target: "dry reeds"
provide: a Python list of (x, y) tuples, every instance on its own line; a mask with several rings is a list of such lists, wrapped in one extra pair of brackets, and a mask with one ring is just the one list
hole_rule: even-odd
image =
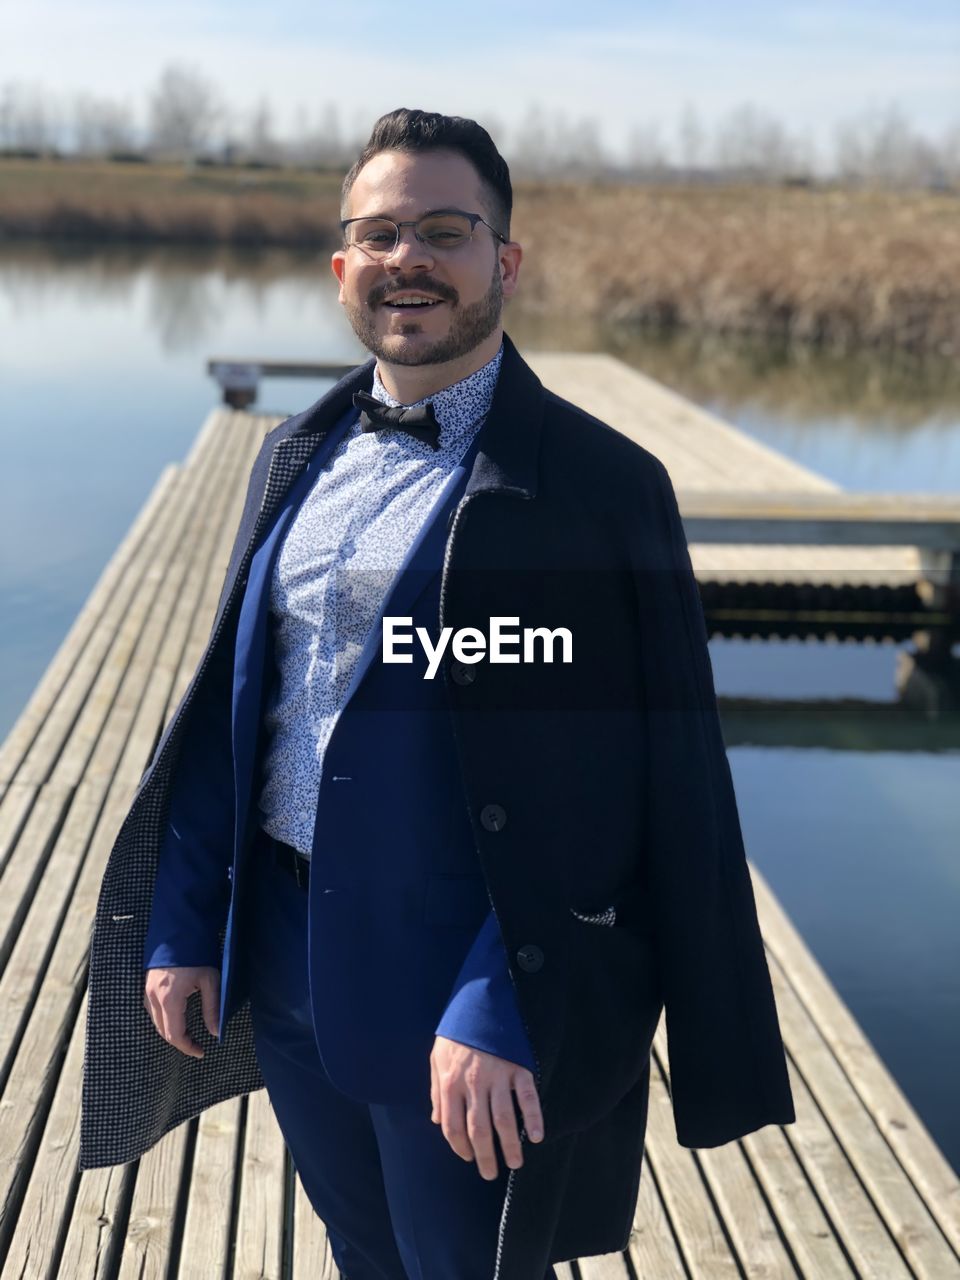
[[(758, 187), (647, 188), (556, 183), (517, 187), (513, 233), (525, 248), (522, 278), (525, 311), (599, 322), (625, 330), (654, 329), (756, 335), (839, 350), (873, 347), (935, 352), (949, 356), (960, 353), (960, 200), (957, 195)], [(190, 173), (175, 169), (0, 164), (0, 236), (330, 249), (338, 240), (338, 176), (288, 173), (265, 182), (232, 172)]]
[(549, 311), (570, 307), (606, 324), (760, 335), (845, 350), (868, 346), (960, 353), (960, 203), (956, 196), (751, 188), (703, 189), (572, 188), (533, 188), (518, 204), (514, 233), (525, 247), (524, 286), (527, 306)]
[(206, 196), (120, 200), (77, 195), (24, 195), (0, 202), (0, 236), (168, 244), (222, 244), (259, 247), (270, 245), (311, 248), (332, 248), (338, 236), (325, 213), (271, 195), (249, 194), (227, 200)]

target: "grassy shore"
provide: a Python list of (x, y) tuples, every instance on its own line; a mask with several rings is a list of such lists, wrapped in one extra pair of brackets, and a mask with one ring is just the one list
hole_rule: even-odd
[[(513, 235), (524, 245), (524, 307), (552, 315), (601, 320), (625, 329), (658, 328), (769, 336), (843, 350), (872, 347), (960, 354), (960, 200), (956, 194), (858, 192), (765, 187), (651, 188), (553, 183), (517, 186)], [(192, 244), (276, 245), (329, 250), (337, 243), (339, 176), (291, 172), (0, 160), (0, 236)]]

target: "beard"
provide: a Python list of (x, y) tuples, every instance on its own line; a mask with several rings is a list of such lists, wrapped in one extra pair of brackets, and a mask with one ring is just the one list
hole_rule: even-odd
[[(351, 325), (358, 339), (378, 359), (397, 365), (414, 366), (444, 363), (467, 355), (493, 333), (500, 321), (503, 305), (502, 282), (499, 269), (499, 262), (495, 262), (491, 283), (485, 295), (476, 302), (461, 308), (457, 291), (448, 285), (441, 285), (424, 275), (416, 276), (405, 282), (394, 281), (386, 293), (381, 286), (372, 291), (365, 305), (349, 302), (344, 304)], [(397, 292), (420, 289), (442, 299), (452, 307), (452, 321), (447, 334), (431, 343), (407, 349), (406, 336), (419, 334), (422, 330), (415, 318), (398, 333), (383, 335), (376, 331), (372, 311), (382, 300)]]

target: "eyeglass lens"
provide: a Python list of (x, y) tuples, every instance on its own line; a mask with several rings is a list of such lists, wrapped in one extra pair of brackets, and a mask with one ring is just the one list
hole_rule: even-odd
[[(459, 214), (442, 213), (427, 215), (416, 223), (415, 230), (420, 240), (433, 249), (454, 248), (472, 237), (471, 219)], [(387, 256), (393, 252), (398, 240), (398, 230), (396, 224), (389, 220), (378, 218), (362, 218), (349, 224), (346, 230), (348, 244), (357, 246), (373, 256)]]

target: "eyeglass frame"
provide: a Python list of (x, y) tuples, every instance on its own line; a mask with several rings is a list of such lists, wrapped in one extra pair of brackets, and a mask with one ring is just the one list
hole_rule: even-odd
[[(419, 223), (427, 218), (445, 214), (455, 214), (468, 218), (471, 224), (470, 239), (471, 241), (478, 222), (483, 223), (504, 245), (511, 242), (479, 214), (465, 211), (458, 208), (442, 208), (428, 211), (417, 219), (398, 222), (382, 215), (367, 215), (341, 220), (340, 225), (346, 248), (356, 247), (369, 256), (369, 251), (357, 243), (346, 242), (346, 228), (353, 223), (370, 220), (386, 222), (396, 227), (396, 237), (393, 247), (378, 260), (385, 261), (395, 254), (400, 244), (401, 229), (406, 226), (412, 226), (417, 240), (420, 244), (427, 244), (415, 229)], [(428, 246), (428, 250), (435, 251), (437, 246)], [(440, 252), (448, 251), (441, 248)], [(463, 246), (452, 246), (458, 248)]]

